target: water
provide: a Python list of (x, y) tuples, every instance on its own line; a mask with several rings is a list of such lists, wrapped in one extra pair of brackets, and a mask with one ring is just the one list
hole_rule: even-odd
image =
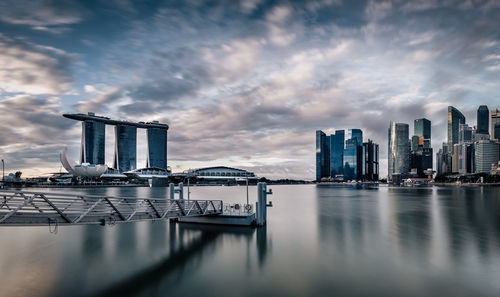
[[(272, 186), (274, 207), (268, 210), (268, 226), (262, 229), (217, 227), (156, 222), (129, 223), (112, 226), (75, 226), (59, 227), (57, 235), (50, 234), (48, 227), (0, 227), (0, 296), (323, 296), (327, 294), (338, 296), (500, 296), (500, 188), (394, 188), (380, 187), (377, 191), (309, 185)], [(221, 199), (227, 202), (245, 202), (245, 187), (191, 187), (193, 199)], [(75, 189), (70, 192), (101, 193), (117, 196), (163, 197), (167, 195), (167, 188), (101, 188), (88, 190)], [(255, 187), (250, 187), (250, 199), (256, 201)]]

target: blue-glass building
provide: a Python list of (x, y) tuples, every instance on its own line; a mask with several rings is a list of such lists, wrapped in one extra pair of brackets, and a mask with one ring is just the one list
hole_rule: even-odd
[[(477, 111), (477, 134), (489, 134), (489, 110), (487, 106), (485, 105), (480, 105)], [(493, 134), (493, 130), (491, 133)]]
[(358, 165), (359, 155), (362, 155), (360, 151), (360, 146), (359, 146), (356, 138), (346, 140), (346, 146), (344, 152), (344, 180), (358, 180), (358, 172), (361, 168)]
[(82, 122), (82, 130), (81, 155), (80, 159), (81, 163), (100, 164), (105, 164), (105, 123), (91, 120), (86, 120)]
[(137, 127), (133, 126), (123, 125), (115, 125), (115, 151), (113, 167), (121, 172), (124, 172), (137, 169), (136, 168), (137, 136)]
[(324, 177), (330, 177), (330, 137), (326, 135), (323, 131), (317, 129), (316, 134), (316, 180), (319, 181)]
[(338, 175), (343, 175), (343, 156), (344, 152), (345, 134), (344, 130), (336, 130), (336, 132), (330, 136), (330, 176), (333, 178)]
[(363, 142), (363, 134), (361, 129), (349, 129), (348, 132), (348, 139), (352, 139), (356, 141), (357, 141), (357, 145), (361, 146)]
[(423, 136), (424, 139), (431, 139), (431, 121), (424, 118), (420, 119), (418, 119), (414, 120), (414, 135), (419, 136)]
[(146, 167), (154, 167), (158, 168), (167, 169), (167, 130), (158, 128), (147, 128), (147, 162)]

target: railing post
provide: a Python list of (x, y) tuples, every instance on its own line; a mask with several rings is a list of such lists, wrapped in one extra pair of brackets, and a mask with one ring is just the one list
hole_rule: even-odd
[(183, 200), (183, 184), (181, 181), (179, 184), (179, 200), (183, 201), (181, 200)]
[(170, 183), (169, 185), (170, 195), (169, 193), (169, 198), (170, 200), (174, 200), (175, 196), (175, 187), (174, 183)]

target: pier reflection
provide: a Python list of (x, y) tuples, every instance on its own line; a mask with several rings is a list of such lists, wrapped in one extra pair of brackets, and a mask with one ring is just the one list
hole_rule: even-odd
[[(241, 251), (240, 255), (245, 255), (247, 264), (252, 262), (251, 256), (253, 248), (252, 242), (256, 244), (258, 267), (264, 264), (269, 249), (266, 228), (257, 228), (226, 226), (217, 226), (169, 222), (162, 224), (151, 224), (150, 229), (150, 243), (157, 248), (163, 242), (166, 248), (170, 250), (167, 256), (133, 275), (123, 279), (95, 294), (89, 296), (162, 296), (171, 292), (169, 285), (180, 280), (188, 282), (191, 276), (189, 272), (197, 271), (203, 264), (211, 261), (210, 257), (215, 257), (218, 253), (218, 249), (229, 241), (236, 240), (246, 240), (247, 251)], [(168, 228), (168, 239), (158, 234), (165, 234)]]

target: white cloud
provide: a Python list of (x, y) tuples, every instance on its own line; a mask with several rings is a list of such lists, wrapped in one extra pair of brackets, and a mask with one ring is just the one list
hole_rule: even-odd
[(70, 65), (76, 58), (76, 56), (55, 48), (47, 46), (42, 46), (26, 42), (0, 37), (0, 70), (0, 88), (6, 92), (10, 92), (32, 94), (62, 94), (70, 91), (72, 77), (70, 69)]

